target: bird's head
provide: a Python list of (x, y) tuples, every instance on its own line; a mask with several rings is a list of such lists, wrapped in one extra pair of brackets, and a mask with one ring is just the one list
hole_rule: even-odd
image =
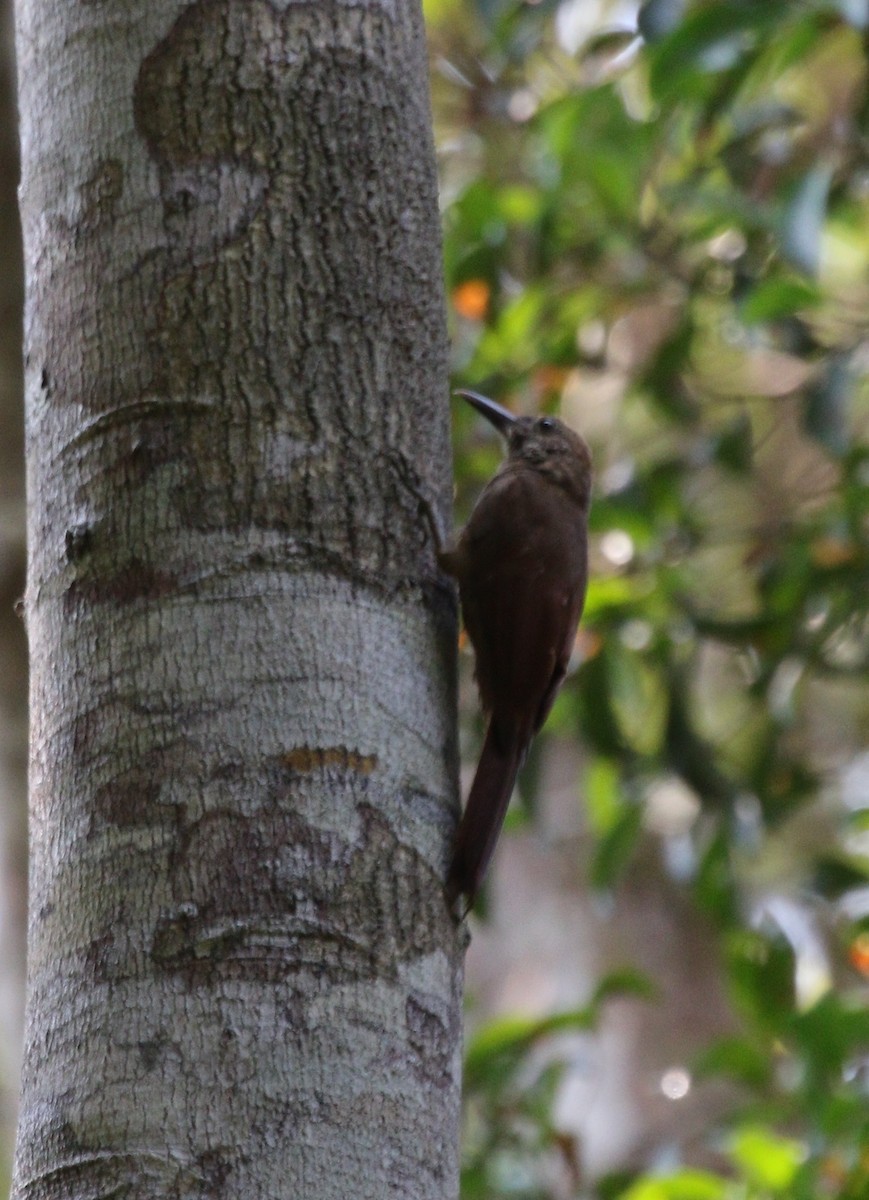
[(569, 492), (579, 502), (587, 506), (589, 502), (592, 472), (591, 455), (585, 439), (559, 419), (549, 416), (516, 416), (496, 402), (478, 393), (463, 389), (456, 393), (466, 400), (493, 424), (506, 439), (508, 447), (508, 457), (505, 465), (520, 463), (538, 471)]

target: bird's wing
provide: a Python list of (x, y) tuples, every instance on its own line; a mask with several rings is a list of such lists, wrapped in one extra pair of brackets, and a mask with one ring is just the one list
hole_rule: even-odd
[(556, 656), (553, 670), (537, 710), (534, 728), (534, 734), (542, 727), (551, 709), (558, 691), (564, 679), (575, 642), (577, 628), (581, 615), (585, 597), (585, 577), (583, 576), (568, 597), (567, 616), (563, 626), (563, 640)]
[(519, 473), (498, 475), (481, 496), (465, 534), (463, 548), (467, 565), (460, 579), (465, 623), (476, 653), (478, 682), (483, 703), (506, 738), (529, 740), (549, 711), (569, 659), (584, 594), (585, 560), (583, 531), (572, 506), (565, 501), (563, 511), (550, 496), (543, 507), (537, 480)]

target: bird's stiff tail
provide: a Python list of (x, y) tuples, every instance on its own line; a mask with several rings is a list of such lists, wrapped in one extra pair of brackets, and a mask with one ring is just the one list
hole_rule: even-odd
[(523, 760), (525, 745), (519, 738), (499, 738), (494, 721), (490, 721), (477, 769), (457, 832), (446, 887), (448, 902), (451, 907), (459, 895), (465, 895), (470, 910), (484, 877), (506, 814), (518, 770)]

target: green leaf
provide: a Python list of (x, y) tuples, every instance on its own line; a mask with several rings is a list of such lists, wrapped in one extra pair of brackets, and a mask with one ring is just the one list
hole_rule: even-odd
[(590, 878), (593, 887), (600, 890), (608, 890), (616, 884), (632, 857), (643, 826), (644, 809), (639, 803), (633, 802), (625, 805), (617, 820), (597, 845), (590, 869)]
[(465, 1080), (467, 1086), (473, 1086), (494, 1073), (513, 1068), (524, 1053), (540, 1039), (559, 1033), (592, 1029), (599, 1018), (602, 1006), (611, 998), (629, 996), (648, 1000), (655, 995), (654, 985), (641, 972), (625, 969), (610, 973), (600, 981), (588, 1005), (547, 1016), (543, 1018), (514, 1016), (496, 1018), (482, 1027), (469, 1043), (465, 1058)]
[(804, 1144), (793, 1139), (783, 1138), (760, 1126), (746, 1126), (734, 1133), (729, 1141), (729, 1151), (733, 1160), (741, 1169), (749, 1183), (756, 1187), (770, 1190), (775, 1193), (784, 1193), (790, 1189), (797, 1171), (808, 1155), (808, 1149)]
[(865, 1055), (869, 1049), (869, 1011), (859, 998), (846, 1000), (832, 992), (826, 994), (805, 1012), (795, 1015), (790, 1026), (797, 1044), (812, 1066), (816, 1080), (823, 1082), (829, 1075), (838, 1075), (846, 1061), (854, 1055)]
[(738, 903), (733, 872), (730, 861), (730, 846), (724, 831), (720, 831), (711, 839), (701, 859), (693, 887), (698, 905), (722, 925), (731, 924), (737, 919)]
[(866, 886), (869, 881), (869, 860), (859, 860), (842, 856), (836, 857), (824, 855), (817, 859), (812, 888), (820, 895), (829, 900), (837, 900), (849, 891)]
[(585, 737), (598, 752), (606, 756), (617, 756), (627, 750), (610, 702), (608, 672), (601, 653), (582, 665), (583, 686), (581, 696), (581, 722)]
[(821, 299), (821, 294), (816, 286), (806, 281), (790, 278), (771, 278), (762, 281), (744, 298), (740, 305), (740, 315), (745, 324), (753, 324), (781, 319), (817, 306)]
[(717, 434), (714, 440), (714, 458), (722, 465), (740, 473), (747, 473), (751, 469), (753, 457), (753, 444), (751, 420), (746, 412), (741, 412)]
[(640, 381), (652, 394), (665, 413), (681, 423), (688, 424), (696, 421), (697, 411), (696, 405), (684, 387), (683, 376), (687, 369), (695, 339), (695, 327), (690, 317), (686, 317), (672, 336), (664, 342)]
[(779, 15), (779, 4), (772, 0), (752, 4), (734, 3), (728, 0), (707, 3), (692, 11), (684, 21), (652, 48), (650, 82), (654, 96), (662, 103), (695, 100), (704, 94), (706, 86), (704, 76), (717, 74), (739, 63), (745, 65)]
[(621, 1195), (620, 1200), (724, 1200), (728, 1193), (728, 1184), (724, 1179), (709, 1172), (686, 1168), (666, 1177), (652, 1177), (641, 1179), (630, 1187)]
[[(579, 55), (580, 61), (585, 62), (591, 59), (613, 59), (628, 48), (637, 38), (636, 31), (631, 29), (614, 28), (603, 30), (587, 39), (583, 44)], [(684, 0), (664, 0), (668, 2), (681, 4)]]
[[(648, 594), (649, 588), (643, 581), (627, 576), (615, 576), (590, 580), (584, 611), (584, 620), (587, 625), (594, 623), (595, 619), (602, 615), (613, 611), (618, 612), (628, 608)], [(606, 528), (611, 527), (612, 521), (607, 521)]]
[(587, 155), (585, 159), (585, 173), (588, 180), (595, 188), (605, 210), (610, 211), (623, 219), (632, 217), (639, 205), (638, 182), (634, 165), (620, 150), (602, 145), (593, 153)]
[(768, 1085), (772, 1071), (768, 1048), (753, 1044), (745, 1038), (734, 1037), (721, 1039), (698, 1056), (694, 1064), (696, 1074), (700, 1077), (715, 1075), (725, 1076), (753, 1088), (761, 1088)]
[(599, 837), (604, 835), (613, 829), (623, 809), (623, 803), (620, 793), (620, 774), (617, 764), (611, 760), (597, 757), (586, 773), (584, 783), (584, 791), (587, 814), (590, 828), (593, 834)]
[(598, 1009), (609, 999), (630, 997), (647, 1000), (657, 999), (660, 993), (657, 984), (642, 972), (629, 967), (607, 973), (598, 984), (593, 994), (592, 1003)]
[(610, 647), (606, 653), (609, 674), (611, 703), (625, 741), (639, 753), (649, 755), (658, 752), (662, 747), (668, 714), (668, 696), (662, 677), (656, 668), (636, 652)]
[(527, 225), (538, 219), (543, 205), (543, 198), (540, 190), (518, 184), (502, 188), (498, 195), (498, 208), (505, 221), (514, 225)]
[(746, 929), (732, 931), (726, 940), (727, 963), (734, 996), (748, 1013), (763, 1026), (775, 1030), (781, 1030), (793, 1013), (795, 996), (795, 962), (793, 948), (782, 939), (766, 938), (759, 933)]

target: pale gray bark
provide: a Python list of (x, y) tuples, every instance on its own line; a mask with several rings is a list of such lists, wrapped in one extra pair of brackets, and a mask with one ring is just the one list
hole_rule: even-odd
[(446, 848), (456, 806), (453, 596), (438, 576), (417, 492), (448, 505), (449, 451), (438, 227), (421, 18), (417, 0), (303, 3), (151, 0), (117, 6), (21, 0), (18, 29), (27, 308), (25, 322), (30, 555), (26, 607), (32, 657), (31, 886), (27, 1028), (14, 1197), (239, 1197), (452, 1197), (457, 1191), (461, 946), (441, 894)]
[(6, 1194), (15, 1120), (23, 1008), (26, 853), (26, 805), (27, 681), (25, 629), (14, 608), (24, 589), (24, 488), (21, 357), (21, 314), (22, 292), (21, 252), (16, 190), (18, 172), (11, 6), (0, 0), (0, 1192)]

